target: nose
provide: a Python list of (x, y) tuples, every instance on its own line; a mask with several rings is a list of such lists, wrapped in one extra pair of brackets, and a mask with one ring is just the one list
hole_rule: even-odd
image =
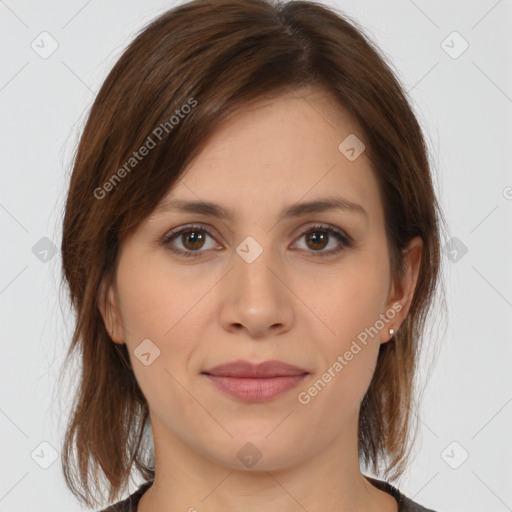
[(245, 331), (250, 338), (260, 339), (282, 334), (290, 330), (295, 320), (295, 313), (293, 303), (294, 296), (289, 284), (290, 277), (286, 275), (283, 266), (275, 259), (271, 259), (271, 250), (264, 250), (257, 259), (249, 263), (237, 254), (234, 257), (233, 267), (220, 284), (222, 285), (220, 320), (222, 327), (229, 332)]

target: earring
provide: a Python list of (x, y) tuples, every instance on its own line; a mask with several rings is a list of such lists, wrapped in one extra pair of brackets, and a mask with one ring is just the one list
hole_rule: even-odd
[(389, 330), (389, 334), (391, 338), (393, 336), (395, 332), (394, 329), (390, 328)]

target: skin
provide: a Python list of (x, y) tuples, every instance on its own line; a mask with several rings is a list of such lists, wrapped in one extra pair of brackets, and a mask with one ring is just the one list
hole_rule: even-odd
[[(213, 201), (236, 212), (233, 221), (171, 210), (149, 216), (121, 246), (115, 282), (109, 290), (109, 305), (100, 310), (114, 342), (127, 344), (137, 381), (148, 401), (155, 447), (155, 482), (139, 502), (138, 512), (181, 510), (256, 512), (265, 509), (286, 512), (308, 511), (397, 512), (397, 500), (368, 483), (362, 475), (357, 452), (357, 425), (360, 405), (373, 376), (380, 344), (390, 341), (389, 328), (397, 330), (407, 314), (417, 278), (422, 247), (420, 238), (413, 239), (406, 256), (407, 272), (400, 282), (391, 282), (382, 204), (376, 180), (365, 152), (351, 162), (338, 149), (339, 143), (352, 133), (365, 140), (360, 126), (330, 95), (319, 89), (304, 89), (272, 98), (261, 99), (241, 109), (220, 128), (165, 198)], [(311, 372), (300, 386), (266, 402), (247, 404), (221, 393), (201, 372), (218, 364), (239, 359), (258, 362), (276, 358)], [(298, 393), (309, 389), (349, 348), (359, 333), (370, 327), (397, 302), (403, 307), (364, 347), (306, 406), (298, 402)], [(285, 206), (331, 195), (343, 196), (363, 206), (368, 216), (337, 210), (278, 221), (278, 215)], [(317, 223), (334, 225), (352, 238), (355, 244), (329, 256), (328, 252), (343, 244), (331, 233), (328, 244), (311, 241), (304, 233)], [(196, 223), (205, 224), (210, 232), (202, 246), (189, 236), (179, 236), (166, 247), (158, 241), (173, 229)], [(264, 250), (256, 260), (248, 264), (235, 250), (247, 236), (253, 237)], [(148, 337), (161, 352), (149, 366), (143, 365), (133, 352)], [(251, 469), (243, 465), (236, 454), (248, 441), (254, 444), (263, 456)], [(169, 247), (202, 253), (196, 258), (183, 257), (169, 251)]]

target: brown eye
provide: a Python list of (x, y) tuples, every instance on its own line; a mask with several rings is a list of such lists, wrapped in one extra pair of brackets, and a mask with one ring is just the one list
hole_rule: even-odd
[(329, 240), (329, 235), (326, 235), (325, 231), (324, 232), (317, 230), (309, 232), (305, 235), (306, 237), (306, 242), (310, 248), (316, 250), (320, 250), (324, 249), (327, 245)]
[[(304, 232), (299, 239), (305, 238), (305, 249), (310, 255), (315, 257), (330, 256), (338, 253), (352, 245), (351, 238), (336, 228), (330, 226), (316, 225)], [(334, 247), (329, 250), (323, 250), (330, 245)]]
[[(213, 236), (209, 232), (208, 230), (201, 226), (189, 226), (173, 232), (172, 232), (164, 237), (161, 243), (171, 251), (181, 256), (190, 257), (195, 257), (199, 256), (208, 249), (212, 249), (216, 247)], [(210, 246), (207, 246), (208, 237), (211, 239)]]
[(200, 231), (196, 230), (186, 231), (181, 233), (181, 240), (184, 247), (189, 250), (196, 250), (201, 248), (204, 244), (205, 238), (204, 234)]
[[(172, 252), (185, 257), (197, 257), (208, 250), (216, 248), (215, 239), (205, 227), (199, 226), (188, 226), (170, 233), (163, 238), (162, 243), (165, 246)], [(299, 239), (305, 238), (305, 247), (301, 248), (314, 257), (331, 256), (336, 254), (347, 248), (352, 246), (352, 239), (334, 227), (319, 225), (313, 227), (302, 233)], [(334, 246), (329, 250), (323, 250), (330, 245)], [(211, 239), (210, 246), (207, 246), (209, 237)]]

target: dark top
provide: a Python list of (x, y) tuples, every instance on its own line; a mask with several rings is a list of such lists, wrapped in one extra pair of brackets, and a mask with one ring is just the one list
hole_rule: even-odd
[[(368, 476), (364, 475), (366, 479), (376, 487), (394, 497), (398, 503), (398, 512), (436, 512), (431, 509), (426, 508), (408, 498), (404, 495), (396, 488), (387, 482), (375, 479)], [(152, 485), (153, 481), (147, 481), (139, 487), (137, 491), (130, 495), (128, 498), (108, 507), (100, 512), (137, 512), (138, 503), (145, 491)]]

